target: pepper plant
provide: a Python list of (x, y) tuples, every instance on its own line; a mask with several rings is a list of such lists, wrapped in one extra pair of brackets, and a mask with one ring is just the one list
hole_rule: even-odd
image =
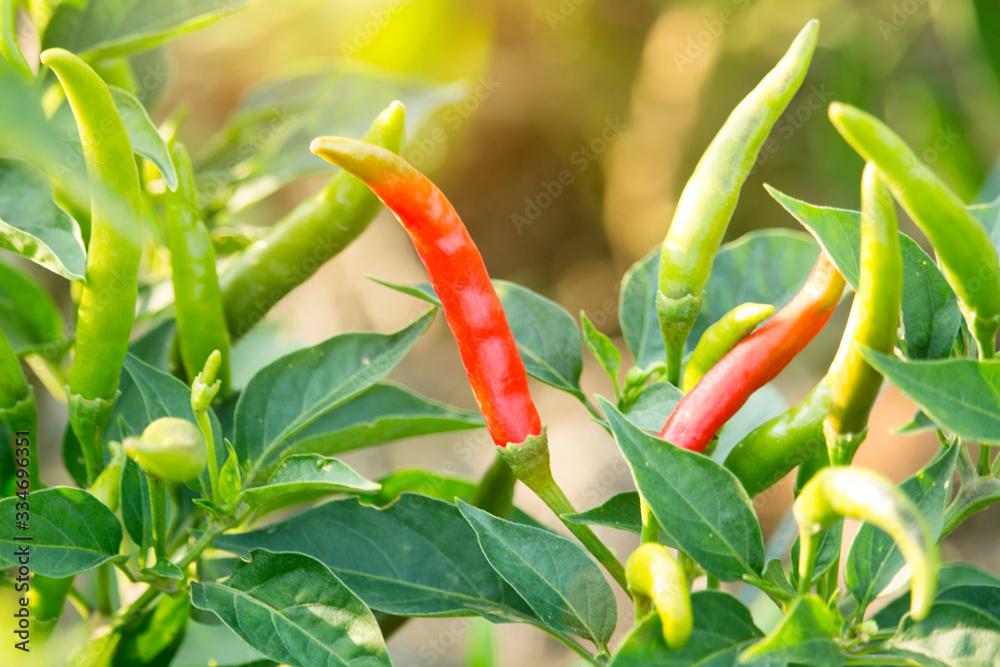
[[(1000, 270), (994, 245), (1000, 204), (967, 206), (879, 119), (844, 103), (830, 105), (830, 121), (867, 164), (858, 174), (860, 210), (813, 205), (768, 188), (806, 232), (763, 231), (720, 245), (766, 136), (807, 76), (820, 25), (807, 23), (778, 64), (735, 109), (696, 165), (663, 243), (624, 274), (618, 315), (632, 366), (583, 313), (579, 324), (555, 302), (513, 283), (491, 280), (473, 239), (444, 193), (405, 160), (404, 133), (461, 92), (374, 75), (321, 69), (263, 85), (212, 145), (191, 155), (178, 139), (178, 116), (155, 127), (138, 93), (136, 68), (168, 39), (226, 14), (192, 1), (169, 10), (149, 1), (146, 24), (106, 21), (116, 3), (93, 0), (33, 13), (44, 50), (33, 65), (20, 52), (12, 21), (18, 2), (6, 2), (0, 15), (0, 148), (0, 244), (9, 251), (0, 261), (0, 436), (12, 444), (0, 456), (0, 560), (15, 601), (15, 648), (79, 666), (175, 664), (196, 633), (238, 638), (258, 655), (253, 665), (391, 665), (385, 639), (410, 619), (459, 615), (536, 626), (592, 665), (987, 665), (1000, 653), (999, 578), (969, 565), (940, 562), (938, 544), (966, 518), (1000, 500), (999, 399), (995, 339), (1000, 321)], [(273, 305), (362, 233), (384, 203), (400, 222), (427, 272), (429, 284), (385, 286), (423, 301), (426, 312), (396, 333), (346, 332), (252, 369), (235, 368), (233, 351)], [(574, 507), (558, 484), (547, 440), (565, 437), (536, 409), (529, 377), (574, 396), (628, 463), (636, 487), (595, 507)], [(486, 427), (495, 445), (494, 462), (479, 481), (422, 469), (389, 471), (368, 480), (334, 455), (411, 438)], [(920, 472), (900, 484), (852, 464), (857, 448), (881, 446), (867, 422), (884, 377), (921, 408), (904, 432), (936, 431), (942, 447)], [(386, 379), (441, 311), (454, 337), (479, 412), (448, 406)], [(789, 409), (768, 385), (827, 323), (848, 285), (854, 292), (849, 319), (832, 367), (803, 402)], [(234, 216), (282, 185), (339, 166), (322, 189), (256, 239), (241, 233)], [(66, 408), (62, 463), (75, 486), (47, 486), (39, 476), (38, 411), (29, 373)], [(751, 500), (797, 469), (794, 543), (766, 542)], [(77, 315), (69, 324), (15, 254), (70, 282)], [(615, 395), (589, 398), (580, 385), (584, 346), (611, 379)], [(592, 525), (635, 533), (634, 551), (621, 559), (597, 537)], [(511, 502), (518, 482), (539, 496), (555, 516), (531, 517)], [(936, 258), (897, 230), (896, 201), (926, 234)], [(74, 621), (88, 628), (77, 647), (51, 638)], [(472, 664), (492, 664), (488, 642), (469, 642)], [(852, 544), (842, 545), (844, 516), (864, 521)], [(756, 599), (775, 611), (766, 624), (745, 606)], [(357, 100), (329, 100), (329, 90), (356, 90)], [(903, 569), (908, 591), (889, 588)], [(263, 132), (279, 115), (281, 132)]]

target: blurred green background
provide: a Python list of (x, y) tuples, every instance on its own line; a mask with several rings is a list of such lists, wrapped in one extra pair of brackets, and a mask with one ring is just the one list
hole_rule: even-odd
[[(406, 79), (467, 83), (470, 97), (440, 112), (411, 138), (405, 155), (438, 183), (464, 218), (494, 277), (514, 280), (553, 298), (574, 314), (583, 308), (606, 334), (618, 336), (616, 306), (620, 275), (662, 240), (681, 190), (697, 159), (733, 107), (776, 62), (800, 28), (812, 17), (821, 19), (820, 43), (806, 81), (770, 137), (740, 200), (726, 240), (759, 228), (798, 226), (762, 188), (764, 182), (815, 204), (857, 209), (862, 162), (826, 120), (826, 107), (833, 99), (853, 103), (887, 120), (965, 200), (990, 199), (1000, 192), (1000, 174), (990, 175), (1000, 149), (1000, 5), (994, 0), (735, 0), (672, 2), (646, 0), (267, 0), (168, 45), (165, 62), (171, 77), (148, 101), (158, 122), (186, 105), (191, 110), (179, 133), (195, 155), (224, 124), (253, 85), (311, 61), (331, 59), (354, 68), (389, 70)], [(385, 213), (361, 240), (278, 306), (270, 320), (283, 327), (278, 342), (286, 349), (352, 329), (388, 329), (408, 320), (419, 306), (364, 279), (365, 274), (399, 282), (418, 282), (423, 274), (402, 232)], [(610, 440), (569, 397), (533, 384), (544, 419), (552, 425), (554, 466), (573, 501), (589, 508), (629, 484)], [(914, 407), (887, 388), (873, 418), (872, 432), (881, 434), (863, 449), (859, 460), (901, 479), (926, 462), (937, 444), (933, 436), (901, 438), (886, 434), (909, 419)], [(348, 458), (362, 472), (416, 464), (475, 474), (489, 463), (488, 437), (483, 434), (424, 444), (426, 439)], [(441, 322), (399, 371), (402, 380), (456, 405), (473, 405), (451, 341)], [(462, 665), (462, 645), (473, 631), (469, 618), (413, 621), (388, 644), (398, 665)], [(802, 397), (831, 359), (847, 313), (843, 305), (833, 323), (777, 383), (791, 404)], [(568, 665), (572, 657), (528, 628), (502, 627), (499, 649), (505, 665)], [(945, 553), (999, 570), (994, 511), (976, 517), (949, 539)], [(319, 186), (320, 178), (296, 183), (238, 214), (240, 224), (266, 226)], [(766, 526), (773, 529), (792, 499), (787, 484), (756, 503)], [(193, 630), (186, 664), (199, 664), (198, 641), (235, 661), (242, 655), (206, 631), (203, 642)], [(604, 379), (587, 367), (584, 388), (607, 393)], [(635, 544), (614, 532), (605, 533), (623, 558)], [(532, 497), (520, 493), (517, 500), (540, 517), (549, 515)], [(901, 217), (902, 229), (922, 241), (916, 229)], [(250, 350), (243, 353), (276, 356), (277, 351)]]

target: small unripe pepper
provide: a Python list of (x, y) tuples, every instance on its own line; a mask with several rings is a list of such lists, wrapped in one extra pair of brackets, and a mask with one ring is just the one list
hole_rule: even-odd
[(186, 377), (192, 378), (200, 372), (212, 351), (218, 350), (221, 356), (219, 373), (224, 397), (228, 391), (229, 377), (229, 339), (217, 274), (214, 248), (208, 231), (202, 222), (194, 176), (189, 156), (183, 145), (175, 144), (172, 149), (179, 182), (176, 192), (165, 194), (168, 245), (170, 250), (175, 310), (178, 331), (177, 338)]
[(156, 420), (148, 425), (140, 438), (131, 437), (126, 439), (124, 443), (125, 452), (147, 473), (167, 482), (180, 483), (189, 481), (199, 476), (206, 466), (207, 457), (201, 432), (198, 427), (191, 422), (181, 418), (165, 417)]
[(651, 542), (643, 544), (630, 555), (625, 567), (629, 590), (634, 596), (639, 595), (650, 599), (660, 618), (664, 640), (671, 650), (678, 650), (684, 647), (690, 639), (693, 628), (693, 619), (688, 584), (684, 569), (663, 545)]
[(686, 364), (681, 388), (685, 393), (690, 391), (704, 375), (742, 340), (748, 336), (758, 325), (774, 313), (774, 307), (768, 304), (745, 303), (731, 310), (704, 332)]
[[(250, 246), (222, 276), (221, 285), (228, 328), (234, 339), (239, 339), (248, 331), (282, 298), (316, 272), (322, 264), (339, 253), (363, 232), (382, 207), (377, 198), (357, 177), (342, 171), (332, 178), (320, 192), (305, 201), (272, 227), (267, 236)], [(361, 140), (397, 153), (402, 145), (405, 126), (405, 110), (401, 102), (393, 102), (375, 120)]]
[(902, 291), (902, 262), (894, 204), (889, 193), (880, 182), (875, 164), (870, 161), (866, 166), (862, 177), (861, 237), (859, 283), (841, 345), (828, 375), (831, 392), (829, 414), (824, 424), (831, 464), (848, 465), (867, 431), (868, 419), (882, 383), (882, 376), (862, 358), (856, 344), (862, 344), (885, 354), (891, 353), (897, 338)]
[(407, 232), (426, 270), (430, 282), (441, 302), (444, 314), (457, 343), (470, 384), (493, 441), (501, 447), (541, 434), (541, 422), (529, 391), (526, 371), (501, 303), (491, 282), (481, 255), (457, 213), (445, 196), (431, 181), (404, 160), (386, 149), (347, 138), (325, 137), (314, 140), (312, 151), (360, 178), (394, 214)]
[(932, 243), (946, 278), (958, 297), (960, 307), (984, 357), (990, 358), (994, 355), (995, 339), (1000, 323), (1000, 260), (987, 232), (970, 214), (959, 197), (919, 159), (909, 146), (894, 132), (878, 119), (850, 105), (834, 102), (829, 109), (830, 119), (847, 142), (864, 158), (877, 166), (879, 175), (903, 207)]
[(873, 471), (856, 467), (832, 466), (819, 471), (804, 487), (793, 505), (793, 512), (800, 529), (800, 590), (805, 593), (811, 583), (817, 544), (815, 536), (832, 525), (841, 517), (850, 517), (868, 522), (884, 531), (894, 540), (903, 556), (913, 569), (912, 582), (911, 615), (916, 621), (926, 617), (935, 595), (938, 562), (934, 540), (926, 523), (913, 501), (888, 479)]
[(93, 70), (75, 55), (62, 49), (48, 49), (41, 54), (41, 62), (52, 69), (60, 81), (77, 122), (91, 188), (92, 208), (85, 283), (82, 290), (77, 314), (75, 355), (69, 376), (70, 422), (83, 451), (89, 482), (94, 482), (103, 464), (102, 434), (118, 391), (119, 380), (134, 319), (143, 232), (139, 177), (131, 144), (108, 87)]
[(742, 186), (752, 170), (758, 154), (767, 136), (803, 81), (817, 43), (819, 22), (811, 19), (797, 36), (786, 54), (778, 63), (732, 112), (697, 164), (678, 201), (675, 213), (661, 250), (657, 308), (667, 350), (668, 381), (678, 385), (681, 359), (685, 341), (697, 316), (713, 262), (736, 206)]
[(844, 278), (822, 252), (805, 284), (792, 300), (757, 331), (739, 343), (708, 372), (676, 406), (660, 433), (660, 438), (686, 449), (703, 452), (715, 434), (745, 403), (754, 392), (775, 377), (809, 343), (828, 321), (839, 301), (845, 285)]

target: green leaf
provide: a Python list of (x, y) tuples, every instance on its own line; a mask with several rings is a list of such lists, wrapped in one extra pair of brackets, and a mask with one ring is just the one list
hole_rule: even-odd
[[(865, 522), (860, 528), (851, 547), (845, 566), (845, 582), (860, 606), (859, 616), (876, 598), (905, 564), (905, 560), (895, 544), (893, 537)], [(935, 540), (940, 536), (943, 525), (946, 504), (950, 497), (951, 479), (957, 460), (959, 446), (953, 446), (944, 450), (925, 468), (903, 482), (899, 487), (917, 506), (925, 519)]]
[(238, 505), (241, 498), (241, 482), (238, 458), (231, 444), (226, 440), (226, 446), (228, 453), (227, 459), (219, 471), (218, 486), (219, 496), (215, 500), (225, 514), (232, 515)]
[(318, 455), (300, 455), (286, 458), (272, 475), (265, 486), (246, 489), (240, 499), (252, 507), (258, 506), (282, 496), (305, 492), (319, 492), (325, 494), (344, 492), (353, 492), (376, 491), (380, 488), (379, 484), (366, 480), (351, 468), (339, 460)]
[(990, 617), (1000, 624), (1000, 586), (972, 585), (961, 585), (948, 588), (939, 592), (934, 601), (952, 602), (972, 607)]
[(966, 605), (949, 602), (942, 602), (933, 604), (927, 617), (921, 621), (914, 621), (908, 616), (903, 619), (896, 634), (887, 642), (888, 646), (936, 658), (951, 667), (978, 667), (995, 664), (1000, 652), (1000, 622), (984, 613)]
[(328, 411), (346, 402), (386, 376), (403, 357), (429, 325), (434, 315), (433, 309), (405, 328), (393, 334), (351, 333), (336, 336), (316, 346), (291, 353), (267, 366), (253, 377), (241, 395), (236, 408), (234, 443), (241, 460), (250, 467), (249, 483), (253, 483), (255, 475), (281, 452), (286, 441)]
[(994, 444), (1000, 442), (1000, 361), (977, 361), (969, 359), (954, 359), (931, 361), (903, 361), (858, 344), (862, 356), (894, 386), (915, 403), (936, 423), (964, 438)]
[(657, 382), (643, 387), (639, 395), (624, 414), (631, 423), (642, 430), (654, 433), (658, 433), (684, 394), (681, 390), (668, 382)]
[[(903, 341), (908, 358), (919, 359), (948, 357), (961, 322), (957, 299), (931, 257), (914, 241), (904, 234), (899, 234), (903, 265), (903, 286), (902, 309)], [(771, 196), (775, 199), (813, 234), (853, 289), (858, 287), (860, 259), (860, 212), (812, 205), (785, 195), (773, 188), (765, 186)]]
[[(586, 525), (600, 525), (626, 531), (637, 535), (641, 534), (642, 527), (639, 496), (638, 492), (626, 492), (617, 494), (601, 505), (581, 513), (564, 515), (560, 518), (571, 523)], [(672, 548), (677, 546), (662, 530), (657, 538), (660, 543)]]
[[(1000, 586), (1000, 577), (971, 564), (958, 562), (952, 562), (942, 566), (938, 574), (938, 597), (952, 587), (973, 585), (991, 587)], [(911, 600), (909, 590), (884, 607), (872, 617), (881, 628), (896, 626), (910, 609)]]
[(616, 389), (619, 383), (617, 378), (621, 363), (621, 354), (611, 339), (597, 329), (586, 315), (585, 311), (580, 311), (580, 320), (582, 324), (583, 336), (585, 344), (605, 372), (613, 381)]
[(145, 667), (168, 667), (184, 638), (187, 625), (189, 609), (189, 598), (187, 594), (182, 593), (174, 595), (163, 595), (153, 609), (142, 614), (135, 623), (127, 625), (112, 663), (113, 667), (134, 667), (138, 665)]
[(704, 455), (679, 448), (644, 433), (628, 421), (614, 406), (602, 399), (601, 406), (608, 418), (613, 434), (631, 469), (638, 488), (667, 535), (710, 574), (723, 581), (740, 580), (744, 574), (759, 575), (764, 565), (764, 547), (762, 533), (750, 500), (737, 478), (730, 472)]
[(516, 590), (547, 625), (556, 630), (588, 638), (604, 651), (615, 628), (617, 615), (614, 594), (602, 571), (578, 544), (550, 532), (506, 521), (458, 500), (458, 507), (475, 532), (484, 554), (496, 571)]
[(90, 0), (86, 2), (62, 2), (55, 8), (43, 37), (43, 48), (62, 47), (74, 52), (91, 62), (106, 58), (148, 50), (170, 39), (206, 26), (234, 12), (256, 4), (258, 0), (131, 0)]
[(893, 433), (899, 435), (911, 435), (928, 431), (936, 430), (940, 427), (932, 421), (923, 411), (918, 410), (915, 414), (911, 421), (893, 430)]
[(178, 568), (173, 562), (165, 558), (159, 558), (153, 567), (145, 567), (140, 570), (142, 575), (168, 579), (181, 580), (185, 578), (183, 571)]
[(142, 103), (130, 92), (114, 86), (109, 86), (113, 99), (125, 126), (134, 152), (150, 160), (156, 167), (171, 191), (176, 190), (178, 183), (178, 175), (169, 149)]
[(127, 557), (119, 553), (122, 537), (122, 528), (116, 516), (96, 498), (84, 490), (67, 487), (53, 487), (30, 493), (30, 514), (26, 519), (17, 517), (20, 499), (16, 496), (0, 501), (0, 543), (5, 547), (0, 553), (0, 564), (18, 565), (17, 549), (30, 546), (30, 568), (32, 573), (55, 578), (70, 576), (93, 569), (105, 563), (123, 562)]
[(63, 343), (63, 322), (55, 303), (47, 291), (33, 279), (20, 271), (0, 262), (0, 326), (17, 354), (22, 355), (35, 352), (45, 353)]
[(726, 593), (706, 590), (693, 593), (690, 598), (694, 623), (691, 639), (683, 649), (671, 650), (665, 645), (659, 616), (654, 614), (647, 618), (625, 638), (609, 667), (728, 667), (736, 664), (736, 655), (745, 644), (762, 636), (761, 632), (754, 624), (749, 611), (737, 599)]
[(84, 644), (72, 652), (67, 663), (67, 667), (109, 667), (122, 636), (120, 630), (112, 630)]
[(267, 81), (251, 91), (220, 133), (213, 139), (207, 154), (199, 159), (196, 166), (199, 191), (211, 193), (210, 208), (225, 208), (228, 213), (234, 213), (266, 197), (285, 185), (303, 177), (334, 171), (333, 165), (304, 150), (314, 137), (327, 135), (361, 137), (373, 119), (395, 99), (406, 105), (406, 136), (413, 137), (420, 126), (435, 112), (445, 105), (457, 102), (466, 96), (468, 89), (465, 84), (440, 85), (401, 77), (369, 68), (362, 70), (349, 66), (326, 66)]
[(8, 249), (67, 279), (83, 280), (86, 268), (86, 255), (79, 227), (74, 219), (56, 203), (49, 179), (40, 171), (22, 161), (0, 157), (0, 248)]
[(834, 667), (845, 662), (833, 637), (838, 633), (833, 615), (822, 600), (810, 594), (794, 601), (777, 626), (764, 638), (743, 651), (740, 656), (740, 664), (755, 665), (772, 662), (792, 662), (803, 665), (815, 665), (819, 667)]
[(311, 452), (330, 455), (423, 435), (480, 428), (484, 425), (480, 412), (463, 410), (437, 402), (390, 382), (380, 382), (367, 389), (356, 397), (320, 416), (316, 420), (288, 439), (285, 451), (289, 453)]
[(495, 571), (483, 555), (473, 531), (454, 504), (414, 494), (403, 494), (395, 503), (382, 510), (363, 505), (353, 498), (330, 502), (302, 514), (262, 529), (245, 533), (223, 535), (214, 542), (215, 547), (243, 555), (256, 548), (302, 553), (318, 559), (326, 565), (372, 609), (401, 616), (463, 616), (476, 613), (496, 622), (538, 622), (530, 607)]
[(250, 555), (251, 561), (238, 563), (224, 584), (192, 582), (191, 601), (195, 607), (213, 612), (248, 644), (269, 658), (298, 667), (311, 667), (315, 665), (356, 665), (360, 667), (392, 666), (383, 639), (373, 615), (360, 599), (321, 562), (304, 555), (253, 550)]
[[(688, 349), (692, 348), (707, 328), (736, 306), (746, 302), (769, 303), (779, 309), (787, 303), (804, 283), (818, 255), (818, 247), (807, 234), (780, 230), (767, 230), (748, 234), (722, 247), (715, 260), (699, 315), (688, 339)], [(623, 278), (620, 297), (620, 321), (626, 344), (633, 356), (635, 365), (644, 368), (651, 364), (664, 359), (665, 351), (655, 305), (658, 281), (659, 253), (658, 248), (631, 267)]]
[[(834, 564), (839, 564), (842, 550), (842, 541), (844, 520), (840, 517), (831, 527), (820, 534), (817, 539), (817, 552), (813, 572), (813, 579), (814, 583), (827, 573)], [(799, 580), (798, 566), (800, 553), (800, 537), (796, 536), (790, 552), (790, 561), (794, 566), (791, 571), (793, 584), (797, 585)]]

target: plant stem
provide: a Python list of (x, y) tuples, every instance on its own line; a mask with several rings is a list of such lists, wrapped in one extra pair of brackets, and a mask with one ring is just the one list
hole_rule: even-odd
[(206, 410), (196, 410), (196, 419), (205, 441), (211, 492), (211, 496), (210, 500), (214, 502), (218, 497), (219, 471), (211, 423)]
[(813, 533), (800, 532), (800, 548), (799, 571), (800, 575), (797, 594), (800, 596), (807, 594), (811, 587), (816, 557), (818, 549), (818, 541)]
[(979, 452), (977, 466), (977, 475), (984, 477), (989, 477), (991, 473), (991, 448), (987, 445), (983, 443), (980, 443), (979, 448)]
[(109, 617), (113, 614), (114, 609), (112, 601), (111, 582), (111, 565), (106, 563), (97, 568), (96, 574), (97, 578), (96, 582), (97, 592), (97, 613), (102, 616)]

